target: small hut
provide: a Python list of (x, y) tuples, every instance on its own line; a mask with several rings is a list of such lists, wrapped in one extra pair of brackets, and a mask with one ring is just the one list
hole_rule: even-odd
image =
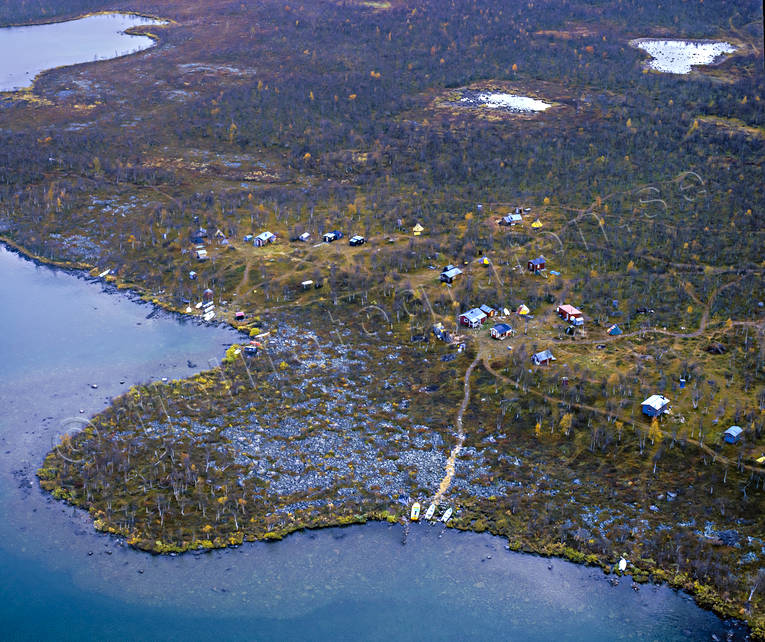
[(548, 349), (537, 353), (532, 356), (532, 362), (536, 365), (547, 365), (553, 361), (556, 360), (551, 351)]
[(266, 231), (254, 237), (253, 244), (257, 247), (261, 247), (266, 245), (270, 243), (274, 243), (277, 239), (276, 235), (275, 235), (269, 231)]
[(494, 325), (490, 332), (491, 337), (497, 340), (503, 340), (512, 334), (512, 327), (508, 324), (502, 323)]
[(460, 275), (463, 273), (461, 269), (453, 266), (448, 266), (444, 270), (440, 275), (440, 281), (450, 284)]
[(544, 257), (540, 256), (527, 262), (527, 270), (530, 272), (536, 273), (541, 271), (545, 269), (546, 265), (546, 261)]
[(641, 409), (644, 414), (651, 417), (655, 417), (669, 412), (669, 408), (670, 400), (667, 398), (661, 395), (654, 394), (647, 398), (641, 405)]
[(557, 311), (558, 315), (562, 317), (565, 320), (570, 322), (576, 319), (582, 319), (582, 312), (578, 309), (571, 305), (567, 304), (563, 304), (558, 306)]
[(487, 316), (480, 308), (474, 308), (464, 313), (459, 316), (459, 321), (462, 326), (473, 328), (478, 328), (483, 324), (487, 317)]
[(730, 444), (734, 444), (739, 442), (743, 433), (743, 429), (739, 426), (734, 425), (729, 428), (723, 433), (723, 437), (726, 442)]

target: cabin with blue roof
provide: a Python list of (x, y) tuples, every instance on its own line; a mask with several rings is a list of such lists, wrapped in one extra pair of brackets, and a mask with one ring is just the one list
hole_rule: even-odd
[(743, 433), (743, 429), (739, 426), (734, 425), (729, 428), (723, 433), (723, 437), (726, 443), (734, 444), (739, 442)]
[(527, 267), (528, 271), (536, 273), (541, 271), (545, 269), (546, 265), (546, 259), (541, 256), (527, 261)]

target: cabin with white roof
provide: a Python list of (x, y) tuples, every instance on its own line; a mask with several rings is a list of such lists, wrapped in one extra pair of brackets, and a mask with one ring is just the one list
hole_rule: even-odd
[(641, 405), (641, 409), (644, 414), (651, 417), (656, 417), (669, 412), (669, 408), (670, 400), (667, 398), (661, 395), (654, 394), (647, 398)]

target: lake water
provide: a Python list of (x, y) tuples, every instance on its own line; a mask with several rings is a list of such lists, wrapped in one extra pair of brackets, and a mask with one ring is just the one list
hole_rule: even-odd
[(671, 40), (640, 39), (631, 41), (631, 45), (647, 52), (653, 58), (645, 64), (651, 69), (665, 73), (684, 74), (690, 73), (693, 66), (712, 64), (725, 55), (737, 51), (734, 46), (726, 42)]
[(123, 32), (132, 27), (165, 24), (161, 21), (129, 14), (110, 13), (85, 17), (75, 20), (48, 24), (0, 28), (0, 92), (17, 90), (30, 87), (38, 74), (48, 69), (94, 61), (114, 58), (146, 49), (154, 45), (155, 41), (147, 36), (128, 35)]
[(507, 551), (501, 538), (420, 524), (413, 526), (404, 547), (400, 525), (379, 524), (297, 533), (280, 542), (248, 544), (236, 549), (173, 557), (148, 555), (122, 546), (117, 539), (95, 532), (87, 515), (41, 492), (33, 474), (67, 418), (91, 415), (134, 382), (186, 376), (220, 357), (237, 335), (223, 327), (201, 327), (67, 272), (38, 266), (0, 247), (0, 412), (0, 619), (5, 639), (216, 639), (323, 640), (363, 639), (604, 640), (626, 639), (677, 640), (723, 638), (729, 627), (717, 617), (696, 607), (690, 598), (664, 587), (644, 586), (634, 593), (627, 578), (613, 588), (599, 570)]

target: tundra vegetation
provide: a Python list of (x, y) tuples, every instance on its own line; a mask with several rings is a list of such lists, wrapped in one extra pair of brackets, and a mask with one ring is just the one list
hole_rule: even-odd
[[(759, 2), (594, 5), (588, 2), (507, 4), (477, 0), (370, 3), (135, 0), (120, 8), (173, 20), (150, 28), (159, 46), (136, 56), (48, 71), (30, 92), (0, 98), (0, 232), (4, 240), (45, 261), (83, 266), (182, 314), (210, 289), (217, 316), (257, 335), (270, 332), (255, 357), (231, 350), (220, 366), (188, 380), (136, 387), (50, 453), (39, 472), (43, 488), (90, 511), (97, 526), (155, 553), (231, 545), (253, 538), (277, 538), (299, 528), (405, 516), (410, 501), (434, 496), (453, 446), (466, 369), (474, 362), (454, 476), (442, 501), (458, 507), (452, 526), (504, 535), (512, 547), (610, 567), (624, 554), (634, 578), (666, 580), (720, 613), (748, 619), (757, 634), (765, 635), (763, 480), (765, 347), (763, 343), (763, 123), (762, 14)], [(631, 42), (637, 38), (712, 39), (732, 43), (737, 51), (721, 63), (681, 75), (652, 72)], [(467, 350), (459, 353), (429, 334), (434, 321), (454, 331), (457, 314), (482, 303), (511, 310), (527, 304), (532, 317), (509, 315), (516, 334), (502, 343), (490, 340), (487, 328), (462, 331)], [(48, 20), (116, 7), (100, 0), (28, 0), (0, 6), (1, 23)], [(482, 92), (528, 96), (552, 105), (543, 112), (521, 113), (459, 102)], [(641, 415), (640, 402), (654, 392), (672, 399), (672, 412), (653, 422)], [(554, 309), (566, 301), (584, 310), (586, 325), (570, 334)], [(450, 286), (439, 284), (439, 269), (458, 264), (465, 273)], [(496, 221), (517, 207), (530, 208), (519, 225), (499, 226)], [(268, 229), (279, 241), (261, 248), (242, 239)], [(733, 423), (745, 429), (740, 443), (726, 445), (720, 434)], [(557, 361), (535, 368), (529, 356), (549, 347)], [(544, 274), (529, 273), (525, 262), (541, 254), (547, 259)], [(331, 244), (313, 245), (335, 228), (347, 236)], [(348, 247), (352, 234), (368, 237), (365, 246)], [(311, 243), (288, 241), (306, 231)], [(615, 322), (624, 333), (606, 334)], [(201, 244), (209, 259), (195, 258)]]

